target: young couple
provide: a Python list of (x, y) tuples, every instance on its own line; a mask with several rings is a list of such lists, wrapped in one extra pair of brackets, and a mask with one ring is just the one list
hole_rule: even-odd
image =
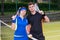
[[(42, 19), (47, 22), (49, 22), (49, 18), (42, 12), (44, 11), (38, 11), (38, 13), (35, 9), (35, 7), (34, 3), (30, 2), (29, 4), (28, 2), (28, 7), (30, 14), (27, 15), (27, 17), (26, 17), (26, 13), (27, 9), (25, 7), (21, 7), (18, 11), (18, 14), (14, 16), (12, 16), (12, 27), (11, 27), (14, 31), (15, 29), (14, 36), (14, 40), (31, 40), (33, 39), (29, 39), (28, 37), (28, 34), (31, 34), (31, 37), (30, 38), (33, 36), (35, 38), (39, 40), (45, 40), (45, 38), (43, 34), (42, 27)], [(15, 26), (15, 24), (16, 24), (16, 25)], [(17, 26), (17, 27), (16, 28), (16, 26)]]

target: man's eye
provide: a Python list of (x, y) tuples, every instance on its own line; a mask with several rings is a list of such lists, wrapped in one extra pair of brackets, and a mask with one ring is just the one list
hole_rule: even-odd
[(31, 8), (31, 7), (30, 6), (30, 8)]

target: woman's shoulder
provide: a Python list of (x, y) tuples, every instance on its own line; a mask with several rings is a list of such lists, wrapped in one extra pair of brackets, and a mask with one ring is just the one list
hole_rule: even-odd
[(21, 16), (17, 15), (16, 14), (16, 18), (19, 18)]

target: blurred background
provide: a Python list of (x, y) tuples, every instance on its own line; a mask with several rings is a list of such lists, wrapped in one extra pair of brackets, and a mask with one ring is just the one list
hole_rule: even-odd
[[(11, 25), (11, 19), (12, 15), (15, 15), (17, 10), (18, 10), (19, 7), (25, 6), (27, 9), (28, 11), (28, 3), (31, 2), (38, 3), (38, 5), (41, 11), (42, 9), (48, 17), (49, 17), (51, 22), (49, 23), (43, 23), (43, 30), (46, 40), (60, 40), (60, 0), (0, 0), (0, 20), (1, 20), (10, 25)], [(0, 40), (13, 40), (13, 34), (15, 32), (8, 27), (2, 23), (0, 21)], [(29, 13), (27, 10), (27, 15)]]

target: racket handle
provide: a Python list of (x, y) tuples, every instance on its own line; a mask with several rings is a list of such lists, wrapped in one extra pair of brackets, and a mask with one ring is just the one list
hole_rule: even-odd
[(28, 37), (33, 40), (39, 40), (35, 38), (34, 38), (30, 33), (28, 36)]
[(33, 37), (30, 39), (35, 40), (39, 40)]
[(7, 24), (2, 21), (1, 22), (10, 28), (11, 28), (11, 26)]

